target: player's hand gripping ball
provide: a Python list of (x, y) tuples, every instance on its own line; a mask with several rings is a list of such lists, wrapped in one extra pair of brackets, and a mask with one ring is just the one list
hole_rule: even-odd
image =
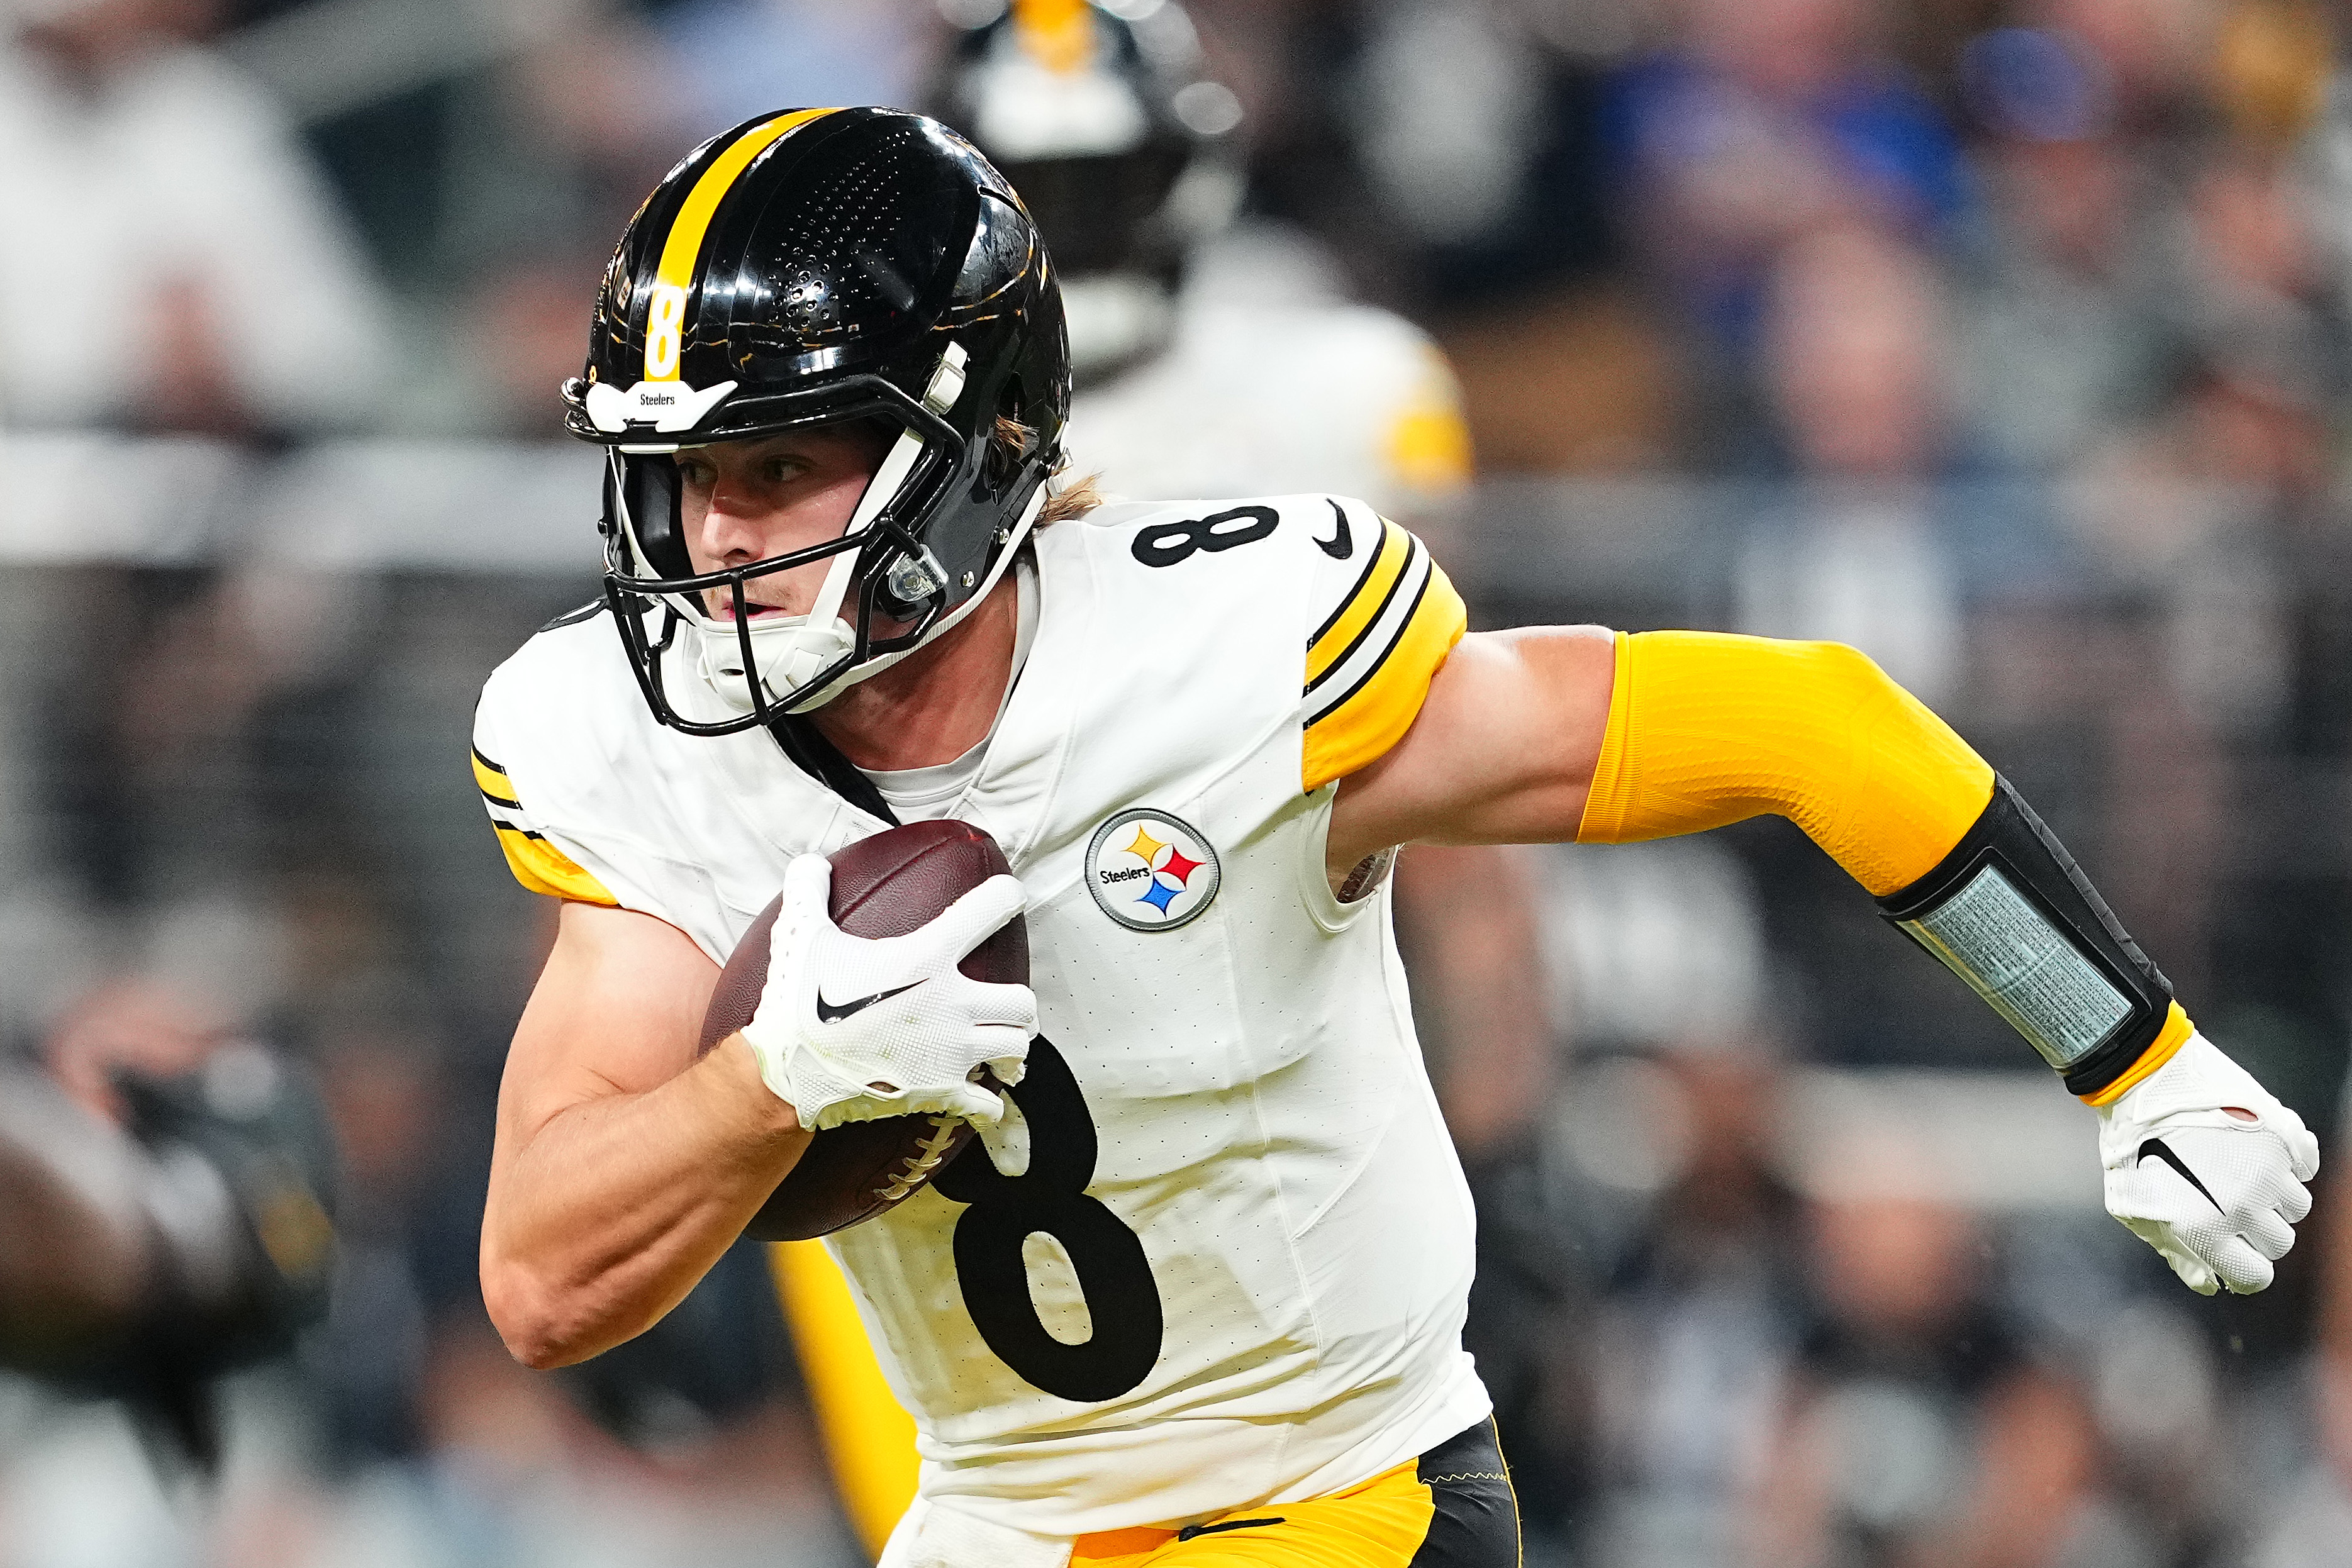
[(2188, 1286), (2209, 1296), (2223, 1284), (2235, 1293), (2257, 1292), (2273, 1282), (2274, 1262), (2294, 1245), (2293, 1225), (2307, 1216), (2313, 1200), (2305, 1186), (2319, 1168), (2318, 1144), (2300, 1118), (2200, 1034), (2194, 1034), (2168, 1062), (2100, 1112), (2105, 1203), (2112, 1215), (2157, 1249)]
[(793, 1239), (822, 1235), (875, 1216), (910, 1196), (961, 1150), (977, 1122), (993, 1124), (1004, 1109), (995, 1086), (1018, 1082), (1035, 1021), (1021, 888), (992, 837), (961, 821), (930, 821), (886, 831), (826, 857), (803, 855), (788, 868), (784, 890), (750, 926), (721, 973), (703, 1024), (702, 1051), (740, 1030), (758, 1058), (763, 1080), (817, 1135), (745, 1231), (758, 1239)]

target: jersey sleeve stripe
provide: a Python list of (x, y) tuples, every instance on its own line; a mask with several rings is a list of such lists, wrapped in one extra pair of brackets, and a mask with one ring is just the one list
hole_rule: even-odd
[(502, 819), (500, 810), (520, 816), (524, 813), (518, 792), (504, 769), (476, 747), (471, 749), (471, 765), (478, 787), (491, 812), (490, 821), (512, 873), (526, 890), (559, 898), (617, 907), (619, 901), (593, 876), (538, 831), (522, 822)]
[(1427, 550), (1407, 535), (1412, 548), (1404, 570), (1392, 585), (1371, 622), (1359, 634), (1354, 644), (1307, 689), (1309, 725), (1342, 705), (1384, 661), (1408, 626), (1434, 567)]
[(475, 748), (472, 753), (472, 768), (478, 786), (484, 794), (520, 810), (519, 793), (503, 769)]
[[(1381, 561), (1384, 548), (1367, 549), (1364, 569), (1348, 591), (1341, 596), (1321, 625), (1309, 636), (1308, 643), (1310, 649), (1324, 640), (1362, 591)], [(1391, 526), (1384, 518), (1375, 518), (1381, 523), (1381, 546), (1385, 547), (1387, 531)], [(1337, 497), (1330, 503), (1345, 522), (1345, 515)]]
[(1383, 519), (1382, 544), (1370, 568), (1336, 620), (1308, 646), (1306, 689), (1310, 692), (1322, 683), (1333, 668), (1344, 664), (1391, 602), (1419, 545), (1404, 529)]
[(1381, 757), (1401, 739), (1417, 717), (1435, 673), (1466, 630), (1466, 610), (1444, 572), (1431, 561), (1385, 649), (1336, 698), (1315, 713), (1306, 726), (1302, 773), (1303, 788), (1308, 791), (1359, 769)]
[(1400, 588), (1410, 591), (1395, 598), (1398, 612), (1384, 617), (1369, 631), (1363, 653), (1333, 667), (1338, 677), (1309, 710), (1307, 724), (1314, 726), (1346, 705), (1380, 674), (1389, 657), (1407, 633), (1424, 600), (1433, 573), (1433, 562), (1415, 561), (1416, 570), (1400, 580)]
[(499, 843), (516, 880), (531, 892), (568, 900), (617, 907), (619, 901), (593, 875), (537, 832), (492, 820)]

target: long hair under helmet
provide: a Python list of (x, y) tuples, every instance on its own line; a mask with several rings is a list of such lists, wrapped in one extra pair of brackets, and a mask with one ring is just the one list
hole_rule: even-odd
[[(661, 722), (693, 735), (726, 735), (816, 707), (955, 625), (1001, 577), (1045, 500), (1069, 402), (1068, 357), (1060, 298), (1043, 244), (1012, 187), (971, 144), (935, 120), (898, 110), (856, 108), (786, 110), (752, 120), (701, 145), (666, 175), (632, 220), (605, 273), (595, 306), (585, 375), (564, 384), (565, 428), (608, 449), (604, 518), (606, 599), (646, 698)], [(740, 566), (697, 574), (688, 555), (676, 454), (682, 447), (857, 421), (896, 433), (840, 538)], [(816, 561), (831, 562), (810, 614), (753, 616), (746, 582)], [(710, 614), (705, 593), (730, 595), (732, 617)]]

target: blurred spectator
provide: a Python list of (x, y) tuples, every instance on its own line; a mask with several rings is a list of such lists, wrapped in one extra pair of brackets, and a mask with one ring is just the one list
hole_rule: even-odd
[(26, 0), (0, 19), (0, 197), (15, 239), (0, 257), (0, 287), (13, 301), (8, 354), (0, 359), (0, 418), (29, 427), (93, 423), (212, 434), (295, 433), (359, 424), (383, 401), (384, 307), (362, 260), (278, 114), (253, 86), (198, 42), (210, 18), (205, 0)]
[(2313, 496), (2334, 477), (2327, 434), (2327, 409), (2343, 396), (2345, 340), (2341, 311), (2289, 172), (2268, 160), (2224, 151), (2200, 171), (2189, 191), (2183, 223), (2195, 361), (2180, 394), (2176, 459), (2196, 476), (2252, 487), (2294, 503)]
[(1972, 426), (2008, 464), (2047, 471), (2080, 456), (2123, 422), (2145, 414), (2168, 372), (2175, 334), (2161, 228), (2160, 177), (2116, 131), (2116, 85), (2107, 63), (2071, 33), (2008, 27), (1971, 39), (1959, 61), (1963, 96), (1990, 134), (1978, 161), (1987, 199), (1976, 213), (1958, 310), (1965, 404)]
[(926, 57), (940, 13), (923, 0), (681, 0), (657, 8), (651, 21), (677, 77), (678, 101), (696, 119), (688, 133), (698, 139), (776, 109), (817, 105), (913, 107), (921, 95)]
[(1957, 145), (1934, 104), (1883, 49), (1884, 16), (1871, 0), (1688, 0), (1676, 40), (1622, 73), (1613, 89), (1608, 126), (1629, 223), (1646, 265), (1683, 297), (1692, 316), (1719, 345), (1736, 354), (1748, 347), (1756, 322), (1762, 278), (1782, 245), (1824, 225), (1864, 222), (1935, 241), (1963, 205)]
[(1587, 277), (1602, 265), (1609, 246), (1601, 198), (1600, 84), (1603, 62), (1630, 43), (1643, 6), (1528, 4), (1518, 0), (1353, 0), (1349, 5), (1252, 8), (1225, 4), (1205, 7), (1222, 34), (1261, 41), (1258, 58), (1219, 57), (1220, 70), (1238, 86), (1252, 127), (1254, 208), (1310, 228), (1331, 246), (1359, 292), (1419, 317), (1507, 300)]
[(2197, 130), (2209, 114), (2215, 22), (2222, 7), (2213, 0), (2027, 0), (2021, 20), (2080, 40), (2101, 64), (2115, 90), (2115, 110), (2120, 130), (2133, 137), (2175, 135)]
[(703, 76), (772, 63), (772, 37), (754, 32), (724, 45), (699, 35), (686, 47), (633, 10), (588, 0), (563, 0), (570, 25), (530, 36), (478, 86), (485, 120), (472, 160), (488, 172), (442, 171), (446, 188), (441, 214), (403, 214), (430, 235), (424, 267), (404, 282), (448, 335), (453, 353), (435, 366), (436, 407), (404, 411), (404, 427), (433, 432), (557, 440), (558, 385), (579, 372), (586, 341), (580, 300), (592, 296), (615, 235), (681, 149), (779, 102), (764, 100), (740, 114), (709, 103)]
[(1948, 465), (1956, 442), (1947, 368), (1945, 308), (1939, 282), (1918, 252), (1878, 230), (1841, 226), (1791, 243), (1771, 271), (1761, 331), (1762, 380), (1798, 485), (1790, 510), (1765, 514), (1749, 526), (1737, 568), (1740, 629), (1765, 635), (1832, 640), (1859, 646), (1932, 706), (1949, 698), (1957, 684), (1960, 657), (1960, 604), (1953, 557), (1924, 486)]
[(2065, 1561), (2097, 1475), (2098, 1439), (2082, 1391), (2038, 1365), (1985, 1303), (1979, 1260), (1987, 1255), (1965, 1214), (1916, 1200), (1861, 1199), (1817, 1204), (1811, 1216), (1812, 1313), (1780, 1422), (1754, 1494), (1754, 1563), (1760, 1568), (1934, 1562), (1967, 1568), (2026, 1568)]
[(1795, 1199), (1769, 1164), (1777, 1073), (1769, 1057), (1742, 1050), (1684, 1048), (1655, 1061), (1627, 1059), (1593, 1063), (1572, 1082), (1572, 1092), (1594, 1098), (1561, 1122), (1564, 1161), (1588, 1196), (1570, 1212), (1606, 1213), (1598, 1197), (1639, 1200), (1638, 1224), (1613, 1247), (1597, 1247), (1609, 1283), (1588, 1335), (1596, 1497), (1583, 1546), (1598, 1568), (1683, 1568), (1747, 1560), (1739, 1503), (1761, 1480), (1793, 1346), (1800, 1266)]

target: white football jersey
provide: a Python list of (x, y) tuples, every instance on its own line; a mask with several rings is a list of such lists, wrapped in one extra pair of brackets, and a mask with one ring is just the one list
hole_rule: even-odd
[[(1486, 1416), (1489, 1403), (1458, 1337), (1473, 1270), (1473, 1207), (1420, 1059), (1382, 891), (1349, 905), (1334, 899), (1323, 866), (1333, 782), (1395, 744), (1464, 625), (1462, 602), (1419, 541), (1360, 502), (1309, 496), (1108, 508), (1036, 535), (1034, 639), (978, 770), (951, 815), (989, 830), (1023, 883), (1041, 1030), (1009, 1119), (911, 1200), (831, 1239), (894, 1390), (918, 1421), (926, 1507), (1057, 1539), (1318, 1495), (1406, 1460)], [(761, 731), (703, 739), (662, 728), (649, 713), (602, 612), (541, 632), (490, 677), (478, 714), (476, 767), (502, 843), (527, 886), (654, 914), (721, 962), (800, 852), (828, 852), (885, 826), (802, 774)]]
[(1454, 377), (1434, 345), (1415, 326), (1383, 309), (1333, 300), (1259, 300), (1194, 288), (1181, 302), (1172, 340), (1162, 352), (1102, 385), (1078, 391), (1065, 437), (1072, 475), (1099, 474), (1105, 491), (1133, 499), (1265, 494), (1325, 487), (1364, 499), (1381, 513), (1423, 525), (1457, 511), (1466, 497), (1472, 455)]

